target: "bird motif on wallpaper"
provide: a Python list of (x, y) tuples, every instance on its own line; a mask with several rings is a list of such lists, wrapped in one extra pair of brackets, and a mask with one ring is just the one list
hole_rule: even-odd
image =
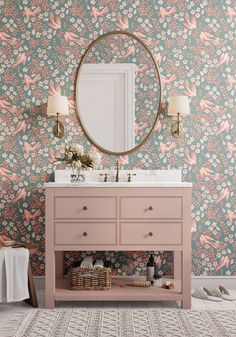
[(218, 247), (219, 249), (220, 244), (219, 242), (215, 242), (215, 240), (211, 237), (207, 235), (201, 235), (199, 239), (199, 242), (202, 247), (206, 245), (207, 244), (208, 244), (213, 247), (217, 249)]
[(48, 91), (49, 95), (55, 96), (59, 95), (60, 97), (61, 93), (61, 88), (59, 83), (54, 84), (54, 83), (51, 79), (49, 82), (49, 86), (50, 90)]
[(216, 272), (220, 271), (223, 267), (229, 267), (230, 260), (228, 256), (223, 256), (220, 261), (218, 266), (215, 270)]
[(108, 13), (109, 11), (110, 10), (106, 7), (105, 7), (101, 10), (96, 9), (98, 8), (93, 7), (90, 13), (92, 17), (93, 16), (96, 22), (98, 18), (98, 17), (102, 16)]
[(184, 93), (188, 96), (192, 98), (192, 97), (196, 97), (196, 85), (194, 83), (190, 83), (187, 81), (185, 81), (184, 86), (185, 84), (185, 88)]
[(0, 109), (7, 111), (12, 112), (12, 113), (16, 111), (16, 108), (13, 106), (8, 102), (4, 100), (0, 100)]
[(37, 82), (41, 79), (41, 76), (39, 74), (37, 75), (33, 78), (26, 74), (24, 77), (24, 81), (26, 85), (27, 89), (29, 89), (29, 87)]
[(128, 29), (129, 27), (129, 23), (127, 15), (126, 17), (125, 15), (123, 19), (122, 16), (119, 12), (117, 15), (117, 20), (120, 21), (116, 24), (118, 28), (120, 28), (122, 30)]
[(21, 188), (23, 189), (19, 189), (17, 192), (15, 199), (13, 200), (13, 204), (14, 204), (20, 200), (22, 199), (25, 200), (26, 198), (27, 193), (25, 188)]
[(212, 170), (207, 167), (203, 167), (205, 166), (201, 167), (199, 173), (200, 171), (200, 176), (203, 178), (208, 177), (216, 181), (219, 179), (219, 176), (215, 174), (214, 173)]
[(36, 144), (32, 146), (31, 144), (25, 142), (24, 146), (23, 147), (23, 151), (25, 151), (26, 155), (26, 157), (30, 157), (29, 156), (31, 152), (35, 152), (36, 150), (40, 148), (40, 143), (36, 143)]
[(14, 136), (18, 134), (18, 133), (22, 131), (22, 132), (26, 132), (26, 128), (27, 126), (25, 121), (19, 121), (17, 125), (16, 124), (16, 128), (15, 131), (11, 134)]
[(174, 7), (172, 7), (172, 8), (168, 10), (162, 7), (161, 7), (159, 11), (160, 16), (161, 14), (162, 19), (164, 19), (169, 16), (170, 16), (176, 12), (176, 8)]
[(220, 127), (216, 134), (218, 135), (226, 131), (227, 132), (229, 131), (229, 127), (230, 127), (229, 121), (225, 120), (227, 121), (222, 121), (222, 124), (221, 122)]
[(12, 67), (14, 68), (18, 66), (18, 65), (22, 63), (23, 64), (24, 64), (25, 66), (27, 57), (25, 53), (23, 53), (25, 52), (21, 53), (17, 56), (16, 61), (13, 65)]
[(41, 211), (39, 210), (35, 211), (37, 212), (31, 213), (30, 211), (26, 210), (24, 210), (24, 219), (26, 220), (26, 224), (29, 224), (31, 220), (32, 220), (39, 216), (40, 214), (41, 216)]
[(216, 46), (218, 46), (220, 42), (220, 39), (216, 37), (215, 37), (211, 34), (208, 32), (201, 32), (199, 36), (200, 36), (201, 43), (202, 42), (207, 42), (212, 44)]
[(233, 154), (236, 150), (236, 145), (229, 143), (228, 142), (227, 148), (227, 152), (228, 150), (230, 154)]
[(146, 122), (140, 125), (136, 123), (135, 124), (135, 132), (138, 133), (147, 127), (147, 123)]
[(165, 84), (169, 84), (174, 81), (176, 80), (176, 75), (174, 74), (172, 75), (168, 78), (164, 76), (162, 76), (162, 82)]
[(0, 41), (4, 41), (12, 46), (16, 43), (16, 39), (11, 37), (10, 35), (5, 32), (1, 31), (0, 34)]
[(31, 8), (25, 7), (23, 13), (24, 17), (25, 15), (27, 19), (28, 19), (33, 16), (34, 16), (39, 13), (40, 13), (41, 10), (40, 7), (38, 7), (33, 10)]
[(190, 17), (188, 13), (184, 13), (186, 14), (184, 15), (185, 21), (184, 26), (189, 29), (192, 30), (197, 28), (196, 22), (196, 18), (194, 17), (193, 16), (191, 20)]
[(185, 163), (189, 164), (190, 165), (195, 165), (196, 163), (196, 155), (194, 151), (190, 156), (189, 150), (187, 149), (186, 148), (184, 152), (186, 157), (187, 158), (184, 158)]
[(152, 39), (147, 37), (143, 34), (141, 32), (135, 31), (134, 30), (134, 35), (135, 35), (147, 45), (151, 47), (151, 46), (155, 46), (157, 44), (155, 43), (154, 43)]
[(225, 199), (226, 200), (228, 201), (229, 200), (230, 192), (228, 188), (223, 188), (220, 193), (220, 194), (219, 198), (216, 199), (216, 203), (218, 203)]
[(135, 55), (135, 47), (134, 46), (130, 46), (127, 50), (126, 54), (122, 57), (125, 59), (129, 56), (131, 55)]
[(236, 218), (236, 214), (230, 210), (227, 211), (227, 216), (226, 216), (230, 223), (234, 223), (233, 222)]
[(235, 85), (236, 83), (236, 78), (232, 75), (228, 74), (227, 77), (227, 81), (225, 82), (231, 86)]
[(52, 13), (49, 14), (50, 23), (48, 23), (48, 26), (51, 28), (56, 30), (61, 28), (61, 21), (59, 16), (54, 16), (54, 14)]
[(16, 178), (16, 174), (15, 173), (11, 173), (11, 171), (3, 167), (0, 167), (0, 176), (4, 177), (12, 181)]
[(59, 158), (61, 158), (61, 154), (60, 151), (56, 151), (56, 154), (55, 154), (53, 149), (51, 148), (49, 151), (49, 158), (50, 156), (49, 162), (54, 164), (55, 165), (60, 165), (60, 161), (56, 160)]
[(162, 60), (162, 57), (160, 52), (156, 54), (155, 53), (154, 57), (157, 64), (160, 65)]
[(176, 144), (174, 143), (173, 143), (168, 146), (165, 144), (161, 142), (159, 148), (161, 152), (162, 156), (164, 156), (168, 151), (169, 153), (172, 149), (176, 148)]
[(76, 34), (72, 32), (67, 32), (64, 34), (64, 38), (67, 44), (68, 43), (73, 42), (81, 46), (86, 46), (87, 44), (85, 40), (81, 38)]
[(199, 105), (201, 110), (205, 112), (207, 109), (216, 113), (218, 112), (219, 108), (215, 106), (212, 102), (206, 99), (201, 99)]
[(146, 70), (148, 67), (148, 65), (146, 64), (140, 67), (138, 66), (135, 67), (135, 74), (137, 75), (142, 72)]
[(220, 67), (221, 65), (226, 63), (227, 65), (229, 62), (229, 58), (230, 60), (229, 53), (227, 52), (223, 54), (222, 54), (220, 58), (220, 61), (216, 64), (216, 68)]

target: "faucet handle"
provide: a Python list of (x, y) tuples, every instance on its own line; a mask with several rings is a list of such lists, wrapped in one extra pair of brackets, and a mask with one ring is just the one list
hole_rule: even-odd
[(104, 182), (107, 182), (108, 180), (108, 178), (109, 174), (107, 173), (101, 173), (100, 176), (104, 176)]
[(136, 176), (136, 173), (129, 173), (127, 174), (128, 178), (128, 182), (131, 182), (131, 178), (132, 176)]

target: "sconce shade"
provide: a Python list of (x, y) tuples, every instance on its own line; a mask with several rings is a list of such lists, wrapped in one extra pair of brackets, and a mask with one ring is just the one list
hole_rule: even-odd
[(68, 100), (66, 96), (49, 96), (48, 98), (47, 111), (47, 115), (50, 116), (56, 116), (58, 112), (61, 115), (69, 115)]
[(190, 110), (188, 96), (179, 95), (177, 96), (172, 96), (169, 98), (168, 115), (171, 116), (176, 116), (179, 112), (181, 116), (188, 115), (190, 114)]

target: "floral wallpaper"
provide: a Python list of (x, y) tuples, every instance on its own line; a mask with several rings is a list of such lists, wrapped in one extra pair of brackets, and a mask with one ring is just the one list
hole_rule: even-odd
[[(235, 84), (236, 84), (234, 56), (234, 24), (236, 13), (233, 0), (164, 0), (96, 0), (86, 1), (64, 0), (28, 0), (16, 1), (0, 0), (1, 27), (0, 32), (1, 61), (0, 124), (1, 157), (0, 162), (0, 232), (22, 242), (32, 242), (38, 245), (39, 251), (32, 261), (35, 275), (44, 275), (44, 182), (50, 180), (56, 166), (53, 162), (61, 143), (80, 142), (88, 151), (92, 146), (83, 134), (74, 110), (74, 78), (81, 56), (90, 42), (103, 33), (118, 29), (133, 32), (147, 43), (160, 67), (164, 88), (163, 112), (152, 137), (140, 150), (128, 156), (120, 157), (124, 169), (138, 168), (147, 169), (182, 169), (184, 181), (193, 181), (192, 224), (192, 271), (194, 275), (236, 275), (235, 204), (235, 193), (233, 188), (235, 169), (235, 131), (233, 123)], [(64, 121), (67, 136), (62, 140), (53, 137), (52, 131), (54, 120), (46, 117), (46, 103), (48, 95), (56, 95), (61, 93), (69, 97), (71, 113)], [(166, 103), (168, 95), (183, 94), (190, 98), (191, 115), (183, 119), (183, 136), (178, 139), (171, 138), (170, 127), (174, 120), (166, 116)], [(143, 273), (148, 253), (132, 252), (104, 252), (118, 273)], [(172, 262), (170, 254), (157, 253), (156, 259), (162, 273), (171, 273)], [(81, 254), (66, 253), (66, 266), (82, 258)], [(116, 157), (103, 155), (103, 166), (108, 168), (114, 165)]]

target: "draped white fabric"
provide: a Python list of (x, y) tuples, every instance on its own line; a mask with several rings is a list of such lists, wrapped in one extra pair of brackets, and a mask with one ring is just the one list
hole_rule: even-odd
[(20, 301), (29, 298), (28, 285), (28, 271), (29, 257), (29, 253), (28, 249), (22, 248), (16, 248), (4, 247), (0, 249), (0, 302), (11, 302)]

